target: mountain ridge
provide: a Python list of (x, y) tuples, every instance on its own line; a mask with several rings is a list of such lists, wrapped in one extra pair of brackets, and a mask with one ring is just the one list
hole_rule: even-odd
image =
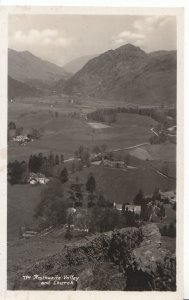
[(63, 91), (68, 94), (80, 93), (84, 95), (88, 95), (105, 99), (119, 99), (124, 100), (127, 102), (151, 104), (161, 103), (171, 103), (176, 102), (176, 51), (157, 51), (149, 53), (144, 52), (143, 50), (130, 44), (126, 44), (114, 50), (109, 50), (92, 59), (80, 70), (66, 81), (63, 87)]
[(30, 52), (26, 50), (20, 52), (12, 49), (8, 49), (8, 75), (14, 79), (28, 84), (36, 87), (40, 87), (44, 85), (52, 85), (52, 83), (62, 78), (66, 79), (71, 75), (61, 67), (57, 65), (46, 60), (41, 59)]

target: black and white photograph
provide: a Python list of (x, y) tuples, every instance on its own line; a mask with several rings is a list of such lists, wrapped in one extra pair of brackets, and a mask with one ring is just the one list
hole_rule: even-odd
[(159, 13), (155, 10), (141, 14), (126, 12), (121, 14), (69, 13), (33, 13), (28, 10), (25, 14), (11, 13), (8, 17), (7, 69), (7, 255), (7, 290), (22, 291), (124, 291), (126, 296), (130, 291), (177, 292), (178, 283), (177, 276), (177, 235), (183, 234), (177, 230), (177, 209), (182, 203), (177, 197), (177, 134), (178, 108), (183, 104), (178, 102), (178, 14)]

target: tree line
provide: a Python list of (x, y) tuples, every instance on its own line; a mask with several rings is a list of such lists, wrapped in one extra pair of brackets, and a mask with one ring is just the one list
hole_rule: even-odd
[[(64, 162), (64, 155), (62, 154), (58, 154), (54, 155), (51, 151), (50, 154), (47, 156), (42, 153), (31, 155), (30, 156), (28, 162), (24, 161), (24, 160), (20, 162), (17, 160), (8, 163), (8, 180), (10, 184), (18, 184), (27, 183), (30, 171), (32, 173), (41, 173), (47, 177), (49, 177), (53, 176), (54, 167), (57, 165), (63, 164)], [(66, 167), (58, 174), (58, 175), (60, 179), (63, 183), (67, 181), (68, 179), (68, 173)]]
[[(148, 116), (166, 127), (167, 127), (169, 121), (169, 126), (174, 125), (176, 122), (176, 108), (166, 108), (163, 106), (159, 108), (151, 107), (143, 107), (133, 106), (131, 107), (126, 107), (108, 108), (104, 108), (98, 109), (95, 111), (87, 114), (88, 118), (98, 122), (106, 122), (106, 116), (110, 116), (114, 120), (110, 122), (112, 123), (116, 121), (116, 114), (119, 113), (130, 113)], [(167, 116), (171, 117), (173, 118), (172, 122), (171, 120), (168, 121)]]

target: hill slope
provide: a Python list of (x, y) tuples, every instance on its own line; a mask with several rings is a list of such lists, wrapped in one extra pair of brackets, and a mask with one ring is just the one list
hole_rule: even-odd
[(9, 49), (8, 54), (8, 73), (13, 79), (30, 84), (35, 86), (48, 85), (53, 85), (54, 82), (60, 79), (68, 79), (69, 75), (63, 68), (56, 65), (47, 61), (41, 59), (35, 56), (28, 51), (19, 52), (14, 50)]
[(8, 77), (8, 99), (13, 99), (16, 97), (26, 97), (31, 96), (35, 97), (40, 95), (41, 94), (40, 90), (39, 90), (36, 88), (20, 81), (18, 81), (14, 79), (9, 76)]
[(79, 71), (87, 62), (97, 56), (99, 55), (84, 55), (86, 56), (79, 57), (69, 62), (63, 66), (63, 69), (70, 73), (75, 73)]
[(69, 79), (68, 79), (64, 85), (64, 92), (69, 94), (76, 93), (80, 93), (96, 97), (111, 99), (121, 99), (127, 102), (143, 104), (173, 104), (176, 100), (176, 51), (159, 51), (148, 54), (139, 48), (129, 44), (127, 44), (114, 50), (110, 50), (89, 61), (82, 69)]

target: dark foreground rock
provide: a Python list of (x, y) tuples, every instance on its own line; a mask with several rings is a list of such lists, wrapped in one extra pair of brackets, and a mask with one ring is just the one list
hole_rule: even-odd
[[(167, 250), (162, 248), (161, 243), (161, 237), (158, 229), (155, 224), (150, 224), (139, 228), (125, 228), (111, 232), (96, 235), (84, 243), (80, 244), (79, 243), (69, 246), (65, 246), (61, 252), (47, 258), (38, 262), (22, 274), (18, 274), (14, 289), (19, 290), (31, 289), (66, 290), (134, 290), (161, 290), (176, 291), (176, 258)], [(22, 276), (28, 276), (27, 278)]]

